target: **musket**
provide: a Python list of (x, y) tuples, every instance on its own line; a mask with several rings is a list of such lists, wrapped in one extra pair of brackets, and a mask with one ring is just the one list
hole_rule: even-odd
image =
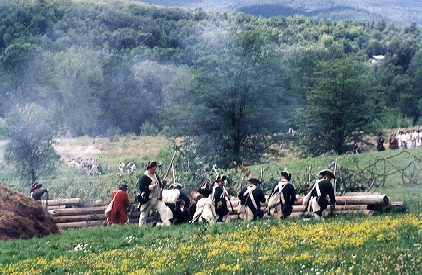
[(263, 182), (263, 178), (264, 172), (263, 167), (261, 167), (260, 172), (260, 178), (261, 184)]
[(168, 177), (168, 176), (173, 165), (174, 161), (177, 151), (178, 150), (176, 150), (173, 155), (168, 167), (165, 174), (164, 175), (163, 179), (167, 177)]
[[(312, 163), (308, 163), (307, 171), (308, 173), (308, 184), (312, 183), (311, 182), (311, 180), (312, 174), (311, 176), (312, 167)], [(310, 199), (302, 212), (301, 216), (304, 216), (308, 210), (310, 201)], [(312, 187), (312, 188), (308, 193), (312, 191), (314, 187)]]
[(172, 170), (173, 184), (177, 183), (176, 182), (176, 180), (175, 171), (174, 164), (172, 164)]
[(333, 183), (334, 187), (334, 192), (336, 192), (336, 178), (337, 164), (338, 160), (336, 157), (334, 166), (334, 170), (333, 172), (335, 177), (334, 180), (334, 185)]
[[(336, 176), (338, 159), (336, 157), (335, 161), (334, 170), (333, 172), (335, 177), (334, 180), (334, 195), (336, 192), (336, 184), (337, 178)], [(334, 214), (334, 210), (336, 210), (332, 208), (334, 207), (330, 207), (330, 215), (333, 216)], [(331, 201), (330, 202), (331, 204)]]
[[(173, 165), (177, 151), (178, 150), (176, 150), (173, 155), (168, 167), (165, 174), (164, 173), (163, 179), (167, 178)], [(164, 186), (162, 183), (160, 186), (161, 190), (160, 188), (160, 198), (162, 198), (162, 193)]]

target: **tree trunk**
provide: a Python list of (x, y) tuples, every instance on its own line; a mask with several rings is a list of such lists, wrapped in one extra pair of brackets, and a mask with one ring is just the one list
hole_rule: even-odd
[(335, 138), (335, 142), (334, 149), (336, 153), (340, 155), (341, 154), (343, 153), (343, 148), (345, 140), (343, 132), (338, 132)]

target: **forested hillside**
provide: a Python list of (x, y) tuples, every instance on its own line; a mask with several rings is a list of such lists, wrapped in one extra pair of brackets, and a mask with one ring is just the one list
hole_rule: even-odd
[[(422, 100), (422, 70), (421, 30), (416, 25), (396, 26), (384, 23), (333, 22), (302, 17), (264, 19), (237, 13), (213, 13), (200, 10), (189, 11), (156, 7), (135, 2), (117, 1), (58, 1), (46, 0), (13, 2), (2, 0), (0, 7), (0, 127), (26, 119), (20, 114), (45, 113), (50, 125), (57, 125), (58, 136), (102, 135), (111, 136), (121, 133), (155, 134), (160, 133), (176, 136), (191, 136), (196, 152), (225, 152), (229, 160), (252, 158), (254, 153), (267, 148), (270, 135), (286, 131), (290, 127), (299, 128), (305, 133), (320, 121), (312, 119), (312, 108), (331, 108), (318, 105), (314, 98), (332, 98), (331, 102), (341, 101), (339, 113), (349, 109), (348, 115), (355, 116), (355, 123), (340, 133), (345, 146), (352, 131), (373, 131), (381, 127), (411, 126), (420, 123)], [(327, 86), (326, 79), (335, 74), (339, 81), (345, 77), (342, 71), (349, 72), (354, 81), (347, 90), (347, 96), (332, 95), (326, 92), (345, 88)], [(341, 118), (334, 112), (328, 117), (341, 120), (328, 123), (348, 123), (348, 119)], [(386, 55), (384, 60), (371, 63), (370, 58), (375, 55)], [(323, 149), (341, 152), (344, 147)], [(361, 99), (351, 105), (348, 100)]]
[(413, 23), (422, 24), (422, 2), (411, 0), (333, 0), (329, 1), (309, 0), (191, 0), (187, 1), (177, 0), (151, 0), (143, 2), (173, 7), (181, 7), (196, 8), (200, 7), (205, 9), (221, 11), (241, 11), (253, 15), (266, 17), (299, 15), (336, 20), (355, 20), (363, 22), (378, 21), (392, 21), (398, 23)]

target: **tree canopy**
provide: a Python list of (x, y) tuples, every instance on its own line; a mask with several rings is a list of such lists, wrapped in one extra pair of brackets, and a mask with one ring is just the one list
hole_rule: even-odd
[[(312, 129), (300, 122), (314, 104), (312, 97), (317, 93), (339, 91), (322, 75), (332, 73), (341, 81), (341, 71), (329, 71), (330, 64), (339, 69), (347, 68), (350, 56), (354, 56), (353, 78), (357, 82), (344, 85), (359, 85), (374, 102), (379, 115), (374, 122), (386, 127), (396, 127), (420, 124), (421, 116), (420, 64), (421, 54), (421, 29), (414, 25), (393, 25), (383, 22), (372, 23), (336, 22), (299, 16), (265, 19), (238, 13), (212, 13), (201, 10), (185, 10), (164, 8), (128, 1), (61, 1), (45, 0), (12, 2), (3, 0), (0, 4), (0, 119), (20, 106), (34, 103), (51, 113), (58, 122), (59, 135), (73, 136), (88, 135), (95, 136), (116, 133), (161, 133), (191, 137), (196, 150), (205, 156), (213, 152), (226, 162), (259, 157), (271, 137), (292, 127), (305, 127), (301, 131), (309, 133)], [(350, 132), (367, 127), (366, 120), (356, 120), (351, 128), (343, 130), (345, 137), (338, 138), (347, 142)], [(376, 63), (369, 62), (374, 55), (386, 56), (384, 60)], [(344, 104), (345, 112), (354, 113), (350, 104)], [(361, 91), (349, 91), (351, 96), (361, 96)], [(358, 97), (355, 107), (363, 108)], [(375, 89), (365, 86), (368, 80)], [(342, 151), (337, 143), (335, 151)], [(312, 153), (322, 152), (320, 148)]]
[(53, 148), (54, 137), (57, 132), (55, 128), (54, 119), (49, 115), (48, 111), (36, 104), (27, 104), (29, 105), (19, 106), (6, 115), (5, 135), (9, 140), (6, 146), (5, 151), (5, 158), (7, 162), (14, 164), (19, 172), (23, 177), (27, 177), (32, 173), (42, 175), (47, 175), (53, 172), (57, 164), (60, 157)]
[(308, 153), (317, 155), (325, 152), (334, 151), (340, 154), (345, 152), (346, 140), (357, 142), (363, 132), (373, 129), (377, 116), (375, 103), (376, 89), (375, 81), (368, 69), (361, 60), (357, 60), (354, 56), (348, 56), (340, 59), (319, 62), (315, 73), (312, 80), (311, 90), (307, 96), (306, 105), (303, 116), (302, 124), (304, 139), (304, 144)]

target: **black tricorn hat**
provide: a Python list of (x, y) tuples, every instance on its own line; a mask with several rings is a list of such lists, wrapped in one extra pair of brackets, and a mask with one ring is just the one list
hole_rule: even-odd
[(225, 175), (220, 175), (216, 177), (215, 182), (219, 182), (227, 180), (227, 176)]
[(147, 164), (147, 168), (146, 168), (147, 170), (153, 167), (159, 167), (159, 168), (161, 167), (161, 163), (160, 163), (157, 161), (149, 161)]
[(259, 179), (251, 177), (251, 178), (248, 179), (249, 182), (255, 185), (257, 185), (261, 184), (261, 181)]
[(123, 182), (119, 184), (118, 187), (120, 190), (127, 190), (128, 188), (128, 184), (125, 182)]
[(32, 185), (31, 190), (30, 188), (30, 192), (32, 192), (36, 189), (42, 187), (42, 184), (37, 183), (39, 182), (34, 182)]
[(319, 176), (324, 177), (325, 175), (329, 175), (332, 178), (336, 178), (334, 174), (331, 170), (327, 169), (325, 169), (321, 171), (318, 174)]
[(171, 189), (179, 189), (180, 188), (181, 189), (183, 187), (182, 184), (176, 182), (172, 184), (168, 187)]
[(291, 173), (288, 172), (287, 168), (286, 168), (281, 172), (281, 176), (283, 176), (285, 178), (290, 181), (291, 179)]

